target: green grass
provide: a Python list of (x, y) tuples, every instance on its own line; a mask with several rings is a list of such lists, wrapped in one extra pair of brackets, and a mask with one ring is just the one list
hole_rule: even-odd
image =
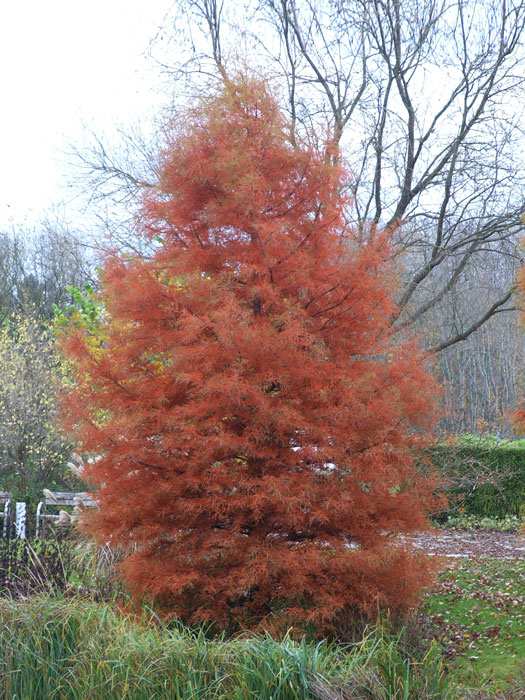
[[(97, 603), (90, 599), (34, 596), (24, 601), (0, 600), (0, 700), (219, 700), (343, 700), (358, 698), (369, 700), (451, 700), (486, 697), (485, 693), (518, 687), (525, 651), (525, 562), (513, 560), (460, 560), (450, 565), (426, 603), (438, 640), (427, 646), (425, 625), (412, 624), (406, 633), (394, 633), (388, 625), (369, 627), (357, 643), (344, 646), (323, 642), (317, 643), (304, 638), (297, 642), (288, 636), (278, 642), (267, 635), (246, 635), (232, 639), (211, 636), (204, 629), (192, 630), (173, 622), (164, 624), (148, 609), (132, 616), (119, 613), (115, 604)], [(459, 686), (484, 687), (481, 695), (462, 690)]]
[(454, 675), (459, 681), (469, 685), (489, 682), (493, 690), (504, 689), (511, 683), (523, 676), (525, 653), (525, 560), (460, 559), (442, 575), (438, 588), (428, 599), (426, 608), (437, 630), (444, 648), (445, 657), (453, 661)]
[(117, 614), (114, 607), (87, 601), (35, 597), (26, 602), (0, 601), (0, 699), (5, 700), (187, 700), (321, 700), (361, 697), (373, 700), (454, 700), (456, 694), (450, 687), (437, 644), (419, 654), (407, 650), (403, 638), (380, 628), (366, 630), (361, 642), (343, 648), (326, 642), (294, 641), (288, 636), (279, 642), (265, 635), (232, 639), (208, 638), (203, 630), (193, 631), (178, 625), (165, 625), (146, 613), (132, 618)]

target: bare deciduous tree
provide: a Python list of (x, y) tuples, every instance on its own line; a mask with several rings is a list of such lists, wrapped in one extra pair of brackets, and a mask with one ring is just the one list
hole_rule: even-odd
[(67, 289), (68, 285), (79, 285), (92, 280), (92, 263), (84, 248), (70, 232), (56, 223), (44, 221), (38, 231), (24, 231), (0, 232), (0, 313), (4, 315), (13, 312), (36, 314), (39, 318), (49, 318), (53, 316), (53, 308), (55, 304), (61, 307), (70, 301), (71, 296)]
[[(404, 285), (396, 321), (400, 328), (416, 323), (439, 304), (483, 254), (516, 256), (515, 242), (523, 227), (525, 179), (520, 157), (521, 119), (525, 76), (522, 69), (525, 8), (523, 0), (372, 0), (248, 0), (244, 7), (230, 0), (186, 0), (177, 4), (159, 35), (177, 40), (162, 43), (177, 48), (173, 56), (157, 53), (160, 66), (180, 83), (189, 77), (194, 90), (212, 76), (223, 80), (256, 51), (264, 61), (264, 72), (285, 94), (291, 118), (291, 138), (329, 134), (320, 140), (321, 147), (337, 145), (355, 173), (350, 186), (355, 202), (348, 221), (366, 236), (375, 226), (395, 226)], [(444, 336), (432, 349), (441, 350), (467, 338), (496, 313), (511, 306), (511, 287), (493, 288), (493, 294), (481, 308), (465, 310), (461, 331)], [(153, 44), (152, 54), (161, 43)]]
[[(438, 354), (440, 376), (446, 388), (445, 404), (447, 409), (443, 417), (442, 426), (448, 433), (484, 433), (488, 431), (509, 437), (514, 433), (508, 419), (524, 389), (525, 339), (516, 313), (496, 311), (489, 320), (462, 342), (449, 345)], [(426, 316), (424, 331), (429, 342), (437, 345), (446, 343), (443, 339), (463, 333), (462, 320), (467, 312), (474, 316), (485, 312), (486, 300), (494, 297), (494, 290), (510, 287), (514, 279), (513, 259), (501, 256), (495, 260), (490, 253), (480, 254), (476, 266), (469, 267), (457, 284)]]

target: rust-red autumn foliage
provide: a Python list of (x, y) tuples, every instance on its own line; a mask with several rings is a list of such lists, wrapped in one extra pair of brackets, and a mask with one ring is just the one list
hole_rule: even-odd
[(393, 534), (425, 526), (432, 486), (418, 475), (413, 463), (414, 426), (425, 427), (433, 410), (435, 386), (425, 368), (425, 360), (414, 342), (394, 343), (390, 322), (394, 309), (389, 273), (387, 235), (378, 233), (367, 245), (357, 246), (343, 219), (348, 206), (341, 187), (346, 174), (306, 147), (289, 145), (287, 127), (275, 102), (259, 83), (240, 82), (192, 111), (164, 151), (160, 183), (147, 196), (137, 223), (142, 233), (158, 243), (153, 259), (114, 256), (107, 261), (103, 277), (104, 315), (99, 346), (78, 328), (65, 341), (78, 381), (67, 400), (69, 416), (83, 451), (101, 456), (87, 471), (101, 507), (89, 523), (98, 536), (127, 548), (123, 577), (136, 593), (150, 595), (186, 621), (256, 624), (272, 612), (293, 623), (311, 620), (322, 630), (357, 612), (372, 613), (379, 607), (398, 609), (410, 604), (429, 574), (428, 562), (393, 545)]
[[(518, 302), (520, 309), (520, 319), (524, 328), (525, 328), (525, 266), (519, 270), (517, 281), (517, 286)], [(521, 396), (518, 401), (518, 405), (512, 419), (516, 431), (519, 435), (525, 433), (525, 397)], [(521, 242), (521, 246), (525, 249), (525, 237)]]

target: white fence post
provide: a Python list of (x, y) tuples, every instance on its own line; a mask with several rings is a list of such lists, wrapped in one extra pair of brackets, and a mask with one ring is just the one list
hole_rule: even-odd
[(8, 538), (11, 534), (12, 520), (12, 507), (11, 492), (0, 492), (0, 504), (3, 504), (4, 506), (3, 512), (0, 512), (0, 515), (3, 519), (2, 535), (4, 539)]
[(15, 510), (15, 537), (18, 539), (26, 539), (26, 533), (27, 511), (25, 502), (17, 502)]

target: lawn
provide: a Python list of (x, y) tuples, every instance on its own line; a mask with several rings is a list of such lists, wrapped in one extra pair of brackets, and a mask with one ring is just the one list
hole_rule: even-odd
[(426, 610), (430, 616), (454, 675), (458, 681), (467, 685), (489, 682), (494, 691), (506, 688), (508, 684), (523, 678), (525, 654), (525, 561), (512, 559), (475, 559), (459, 558), (448, 564), (436, 590), (427, 600)]

